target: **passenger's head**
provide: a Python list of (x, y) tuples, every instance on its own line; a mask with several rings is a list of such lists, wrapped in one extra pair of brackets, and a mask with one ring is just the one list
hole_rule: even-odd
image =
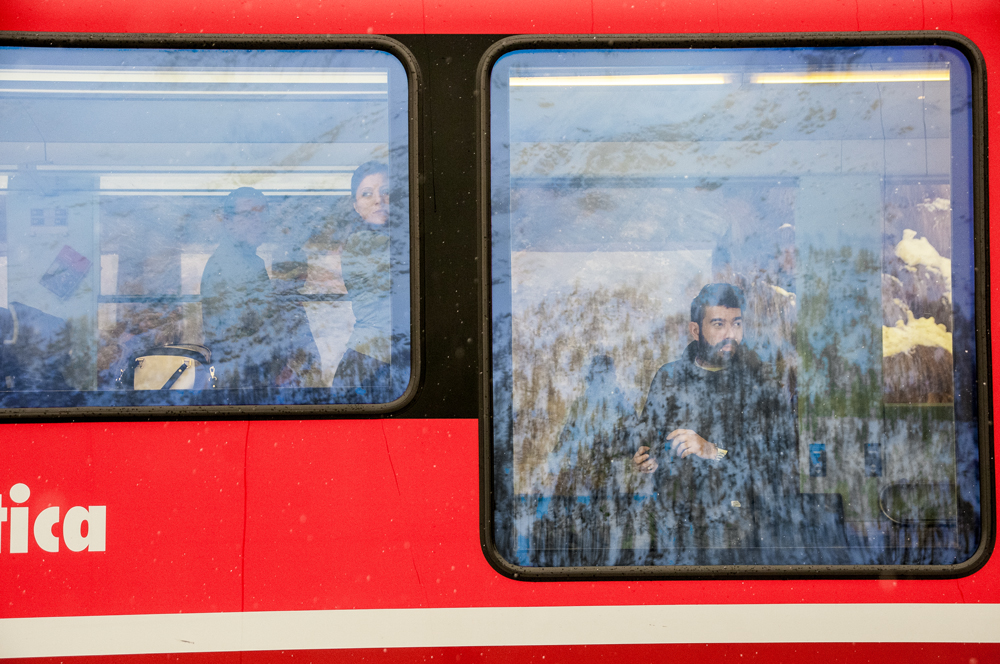
[(264, 241), (270, 228), (268, 212), (268, 203), (262, 192), (251, 187), (241, 187), (231, 192), (226, 198), (224, 204), (224, 224), (229, 234), (235, 239), (256, 247)]
[(743, 339), (743, 311), (745, 307), (745, 296), (740, 288), (727, 284), (717, 283), (705, 286), (692, 303), (689, 331), (697, 340), (697, 357), (703, 366), (718, 368), (726, 366), (736, 354)]
[(352, 199), (355, 210), (367, 224), (384, 225), (388, 222), (389, 210), (389, 190), (388, 169), (386, 165), (375, 161), (369, 161), (358, 167), (352, 176), (351, 187)]

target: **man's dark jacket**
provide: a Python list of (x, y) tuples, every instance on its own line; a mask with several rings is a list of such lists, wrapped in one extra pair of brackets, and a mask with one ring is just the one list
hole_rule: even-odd
[[(654, 496), (646, 505), (638, 529), (649, 529), (659, 553), (678, 558), (662, 562), (690, 563), (713, 562), (691, 552), (701, 549), (729, 549), (750, 546), (757, 537), (752, 513), (782, 502), (783, 497), (795, 493), (797, 480), (794, 417), (787, 391), (780, 389), (769, 368), (749, 349), (741, 345), (726, 368), (712, 372), (696, 365), (697, 343), (690, 344), (681, 359), (662, 366), (653, 378), (643, 412), (628, 430), (629, 448), (632, 453), (641, 445), (647, 445), (660, 466), (652, 477)], [(677, 429), (690, 429), (727, 452), (723, 460), (706, 460), (692, 455), (684, 459), (672, 455), (667, 435)]]

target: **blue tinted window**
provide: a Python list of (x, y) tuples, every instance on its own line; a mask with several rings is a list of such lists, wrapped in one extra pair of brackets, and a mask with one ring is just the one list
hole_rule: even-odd
[(967, 561), (979, 545), (980, 484), (975, 355), (970, 66), (960, 53), (945, 47), (613, 50), (529, 50), (508, 52), (494, 64), (490, 81), (494, 531), (498, 552), (509, 562), (527, 567), (757, 565), (949, 565)]
[(3, 331), (1, 403), (5, 408), (294, 404), (307, 405), (388, 403), (400, 397), (410, 381), (408, 76), (397, 57), (378, 50), (275, 51), (4, 48), (0, 50), (0, 240), (0, 327)]

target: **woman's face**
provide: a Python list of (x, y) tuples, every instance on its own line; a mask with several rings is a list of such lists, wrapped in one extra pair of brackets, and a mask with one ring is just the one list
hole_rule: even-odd
[(374, 173), (363, 178), (357, 189), (354, 205), (355, 209), (365, 222), (376, 225), (385, 225), (388, 220), (389, 192), (387, 179), (385, 173)]

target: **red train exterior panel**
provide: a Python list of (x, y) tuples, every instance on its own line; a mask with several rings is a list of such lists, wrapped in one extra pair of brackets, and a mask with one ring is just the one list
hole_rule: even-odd
[[(479, 424), (466, 418), (269, 421), (0, 423), (0, 495), (19, 482), (31, 489), (25, 506), (32, 522), (43, 508), (60, 508), (49, 532), (14, 532), (12, 511), (0, 547), (0, 656), (19, 661), (142, 662), (275, 661), (602, 661), (611, 657), (636, 661), (897, 661), (984, 662), (1000, 660), (1000, 564), (994, 555), (977, 573), (958, 579), (796, 579), (528, 582), (505, 578), (488, 565), (480, 547)], [(159, 0), (155, 2), (7, 0), (0, 9), (0, 30), (39, 33), (328, 34), (691, 34), (940, 30), (963, 34), (978, 46), (986, 61), (987, 100), (1000, 99), (1000, 5), (990, 0), (752, 1), (618, 0), (488, 3), (445, 1), (296, 2)], [(637, 640), (630, 609), (648, 607), (650, 644), (609, 640), (615, 630)], [(990, 328), (1000, 322), (1000, 260), (991, 260)], [(1000, 108), (988, 107), (990, 167), (1000, 153)], [(129, 617), (148, 616), (148, 651), (128, 639)], [(517, 614), (476, 610), (517, 608), (543, 638), (519, 643)], [(356, 626), (354, 633), (314, 635), (288, 646), (290, 624), (308, 631)], [(450, 609), (490, 624), (465, 641)], [(196, 621), (175, 627), (166, 616), (197, 613), (214, 632), (199, 642)], [(758, 644), (736, 625), (743, 615), (752, 625), (769, 624)], [(872, 629), (829, 624), (853, 612)], [(88, 525), (65, 522), (71, 508), (89, 509)], [(62, 620), (90, 618), (80, 629), (108, 632), (87, 637)], [(719, 621), (698, 627), (683, 624), (683, 615), (709, 621), (714, 612)], [(337, 612), (345, 618), (305, 618), (296, 612)], [(1000, 201), (1000, 178), (988, 182), (989, 201)], [(11, 553), (15, 535), (27, 541), (27, 553)], [(989, 216), (990, 236), (1000, 233), (1000, 215)], [(607, 613), (578, 613), (587, 607), (607, 607)], [(936, 614), (941, 616), (940, 631), (929, 630)], [(685, 614), (685, 607), (722, 607)], [(83, 539), (91, 549), (70, 550)]]

